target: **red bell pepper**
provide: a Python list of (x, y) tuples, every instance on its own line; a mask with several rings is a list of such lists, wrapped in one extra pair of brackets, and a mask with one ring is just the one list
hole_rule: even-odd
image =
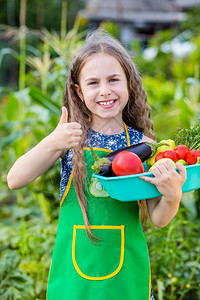
[(164, 158), (169, 158), (175, 162), (179, 159), (179, 157), (176, 151), (170, 149), (165, 151), (164, 150), (163, 157)]
[(175, 147), (174, 150), (178, 155), (180, 157), (178, 158), (186, 161), (186, 157), (187, 155), (190, 151), (190, 150), (186, 145), (179, 145)]
[(198, 150), (192, 150), (187, 154), (186, 159), (186, 160), (189, 165), (196, 164), (198, 161), (198, 157), (200, 157), (200, 151)]

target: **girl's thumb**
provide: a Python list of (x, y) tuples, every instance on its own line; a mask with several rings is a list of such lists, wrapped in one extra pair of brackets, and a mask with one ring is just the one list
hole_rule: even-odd
[(62, 108), (62, 111), (59, 123), (60, 124), (68, 123), (68, 112), (66, 107), (64, 105)]

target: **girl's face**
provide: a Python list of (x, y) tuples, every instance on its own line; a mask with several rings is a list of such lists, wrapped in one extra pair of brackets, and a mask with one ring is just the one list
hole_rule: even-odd
[(125, 73), (118, 60), (114, 57), (110, 55), (102, 53), (98, 53), (87, 60), (80, 73), (79, 80), (79, 85), (76, 85), (76, 89), (78, 94), (81, 99), (85, 104), (92, 114), (92, 122), (91, 126), (95, 127), (104, 125), (108, 121), (116, 121), (120, 124), (122, 124), (122, 112), (128, 101), (129, 95), (127, 81)]

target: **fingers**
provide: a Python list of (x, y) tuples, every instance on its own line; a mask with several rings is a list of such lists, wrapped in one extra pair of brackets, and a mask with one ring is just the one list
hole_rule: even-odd
[(187, 174), (186, 169), (182, 164), (178, 163), (176, 165), (179, 172), (179, 173), (175, 170), (174, 166), (168, 161), (164, 161), (166, 162), (157, 163), (152, 169), (152, 173), (154, 176), (155, 177), (145, 176), (138, 177), (150, 183), (157, 184), (162, 182), (163, 181), (168, 181), (172, 180), (173, 177), (174, 179), (179, 177), (183, 183), (184, 183), (187, 177)]
[(71, 129), (79, 129), (79, 131), (77, 131), (77, 134), (80, 135), (82, 134), (82, 131), (80, 131), (81, 127), (81, 125), (77, 122), (72, 122), (68, 123), (68, 112), (66, 107), (64, 106), (62, 106), (62, 110), (60, 119), (59, 124), (59, 125), (64, 124), (69, 124), (68, 128), (69, 127)]
[(81, 129), (81, 125), (77, 122), (69, 122), (68, 116), (68, 112), (67, 108), (63, 105), (59, 122), (56, 127), (55, 129), (50, 135), (53, 140), (53, 144), (55, 145), (56, 150), (61, 150), (63, 151), (71, 149), (77, 147), (80, 143), (83, 132)]
[(71, 149), (75, 148), (79, 145), (80, 141), (74, 141), (71, 146)]
[(183, 180), (185, 181), (187, 178), (187, 172), (185, 166), (180, 163), (178, 163), (176, 164), (178, 171), (179, 169), (179, 173)]
[(177, 171), (173, 166), (170, 161), (166, 161), (158, 163), (152, 169), (152, 173), (155, 177), (146, 176), (138, 177), (143, 180), (155, 185), (158, 190), (165, 200), (165, 202), (172, 203), (174, 206), (174, 202), (179, 203), (182, 196), (182, 187), (186, 179), (186, 168), (182, 165), (178, 163), (177, 164)]
[(72, 122), (68, 123), (70, 125), (68, 127), (74, 130), (81, 130), (81, 125), (77, 122)]
[(79, 135), (73, 137), (73, 142), (77, 144), (78, 143), (80, 142), (81, 136)]
[(175, 169), (174, 167), (175, 165), (176, 164), (172, 165), (172, 163), (168, 160), (166, 160), (162, 162), (157, 162), (155, 166), (152, 168), (152, 172), (155, 172), (155, 170), (158, 170), (161, 174), (167, 171), (172, 172), (170, 173), (174, 173)]
[(81, 129), (81, 125), (79, 123), (75, 122), (72, 122), (68, 123), (66, 127), (69, 133), (75, 137), (80, 137), (82, 134), (83, 133)]
[(82, 134), (83, 133), (81, 129), (81, 125), (79, 123), (75, 122), (71, 122), (67, 124), (65, 125), (67, 126), (63, 125), (65, 130), (66, 135), (66, 139), (70, 148), (73, 148), (78, 146), (80, 142)]
[(81, 125), (77, 122), (72, 122), (68, 123), (68, 112), (66, 107), (64, 106), (63, 105), (62, 110), (60, 120), (58, 124), (59, 125), (66, 125), (63, 127), (66, 127), (68, 132), (75, 137), (80, 137), (82, 134)]
[(59, 123), (60, 124), (68, 123), (68, 112), (66, 107), (64, 106), (62, 106), (62, 111)]
[(147, 182), (154, 184), (156, 183), (156, 181), (155, 177), (144, 176), (140, 176), (139, 178)]

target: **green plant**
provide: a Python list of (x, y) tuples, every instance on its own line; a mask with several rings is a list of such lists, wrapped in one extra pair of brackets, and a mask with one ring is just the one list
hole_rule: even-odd
[[(162, 229), (148, 228), (146, 234), (148, 240), (151, 263), (152, 267), (152, 274), (153, 288), (155, 293), (155, 297), (159, 299), (173, 300), (180, 299), (182, 300), (199, 299), (199, 286), (200, 266), (199, 253), (200, 249), (199, 236), (199, 220), (194, 218), (190, 219), (187, 218), (188, 210), (182, 206), (177, 215), (165, 228)], [(190, 201), (194, 193), (190, 194), (188, 201)]]
[(171, 110), (168, 115), (171, 116), (175, 116), (173, 117), (179, 118), (179, 123), (181, 127), (188, 128), (198, 120), (200, 113), (200, 83), (199, 70), (200, 66), (196, 64), (195, 68), (195, 72), (194, 77), (190, 77), (185, 80), (185, 84), (181, 86), (178, 82), (176, 92), (174, 97), (176, 108)]
[(16, 251), (12, 251), (6, 250), (1, 254), (0, 259), (0, 298), (3, 300), (21, 300), (19, 299), (29, 300), (31, 296), (30, 294), (30, 290), (33, 282), (30, 277), (25, 274), (19, 267), (20, 262), (20, 258)]

